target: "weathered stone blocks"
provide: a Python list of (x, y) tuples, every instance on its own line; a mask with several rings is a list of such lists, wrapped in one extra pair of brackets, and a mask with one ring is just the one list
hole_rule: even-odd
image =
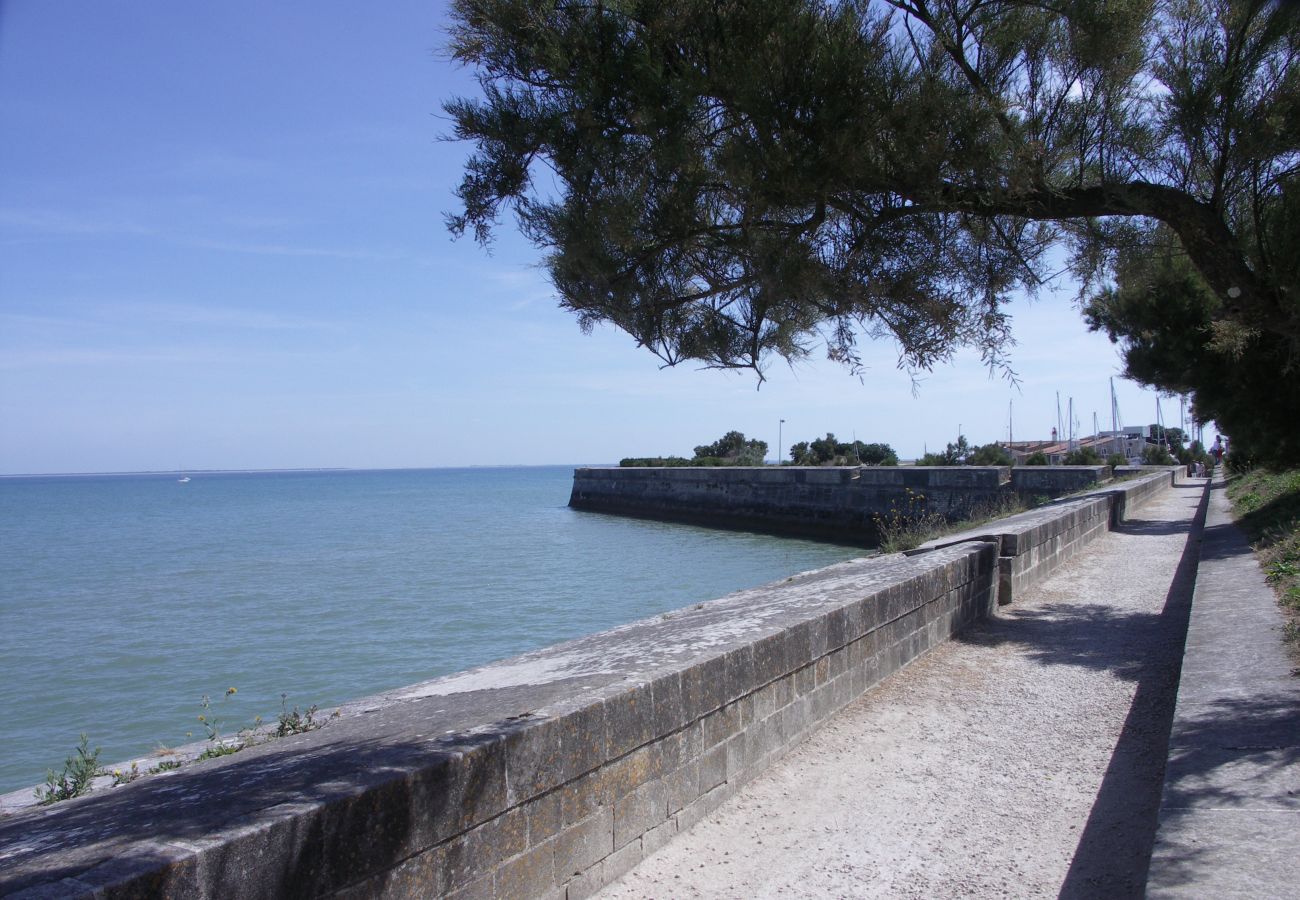
[[(269, 745), (171, 776), (0, 820), (0, 893), (18, 895), (252, 897), (271, 895), (577, 897), (596, 890), (714, 808), (865, 690), (989, 611), (998, 597), (1013, 596), (1106, 530), (1119, 503), (1129, 508), (1172, 482), (1164, 471), (988, 526), (966, 543), (836, 566), (658, 618), (405, 690), (413, 699), (367, 698), (330, 728), (302, 736), (286, 751)], [(558, 672), (552, 679), (509, 683), (508, 672)]]

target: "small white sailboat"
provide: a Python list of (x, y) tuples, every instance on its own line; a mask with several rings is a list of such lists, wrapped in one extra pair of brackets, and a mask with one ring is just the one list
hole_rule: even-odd
[(178, 479), (178, 483), (184, 484), (190, 482), (191, 478), (187, 475), (185, 475)]

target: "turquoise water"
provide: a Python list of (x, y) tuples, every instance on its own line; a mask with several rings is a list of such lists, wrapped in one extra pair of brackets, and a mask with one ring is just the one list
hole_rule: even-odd
[(186, 485), (169, 475), (0, 478), (0, 793), (38, 782), (71, 751), (83, 731), (109, 762), (205, 736), (197, 720), (201, 695), (239, 688), (221, 712), (232, 726), (279, 712), (281, 692), (299, 706), (334, 704), (479, 664), (849, 558), (853, 549), (812, 542), (575, 512), (567, 508), (572, 467), (198, 474)]

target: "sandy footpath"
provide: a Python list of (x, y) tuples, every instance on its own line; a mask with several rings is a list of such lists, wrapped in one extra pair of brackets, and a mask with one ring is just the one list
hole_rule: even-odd
[(777, 897), (1141, 897), (1154, 830), (1196, 552), (1189, 539), (1204, 483), (1195, 480), (1149, 503), (1122, 530), (1107, 535), (1014, 606), (881, 683), (721, 808), (600, 893), (602, 898)]

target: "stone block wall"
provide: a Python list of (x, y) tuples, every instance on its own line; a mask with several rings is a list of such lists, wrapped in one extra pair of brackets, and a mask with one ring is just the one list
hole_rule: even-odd
[(1175, 482), (1176, 472), (1164, 467), (1151, 467), (1132, 473), (1140, 476), (1072, 499), (1068, 499), (1004, 518), (969, 531), (946, 536), (922, 545), (919, 552), (968, 540), (995, 541), (999, 547), (999, 585), (997, 595), (999, 605), (1011, 604), (1021, 593), (1048, 576), (1107, 530), (1118, 526), (1143, 503)]
[(1011, 489), (1023, 495), (1037, 495), (1058, 496), (1094, 487), (1111, 477), (1111, 468), (1105, 465), (1092, 466), (1018, 466), (1011, 470)]
[[(913, 556), (893, 555), (851, 561), (450, 676), (356, 701), (327, 727), (46, 808), (25, 808), (0, 817), (0, 895), (25, 898), (176, 896), (207, 898), (282, 897), (586, 897), (704, 816), (873, 684), (994, 609), (1010, 557), (1013, 595), (1105, 530), (1114, 491), (1034, 511), (1037, 517), (997, 524)], [(1130, 483), (1125, 496), (1134, 502), (1172, 483), (1164, 471)]]
[(576, 509), (824, 537), (854, 543), (875, 541), (875, 516), (887, 516), (893, 510), (925, 509), (958, 519), (980, 508), (990, 508), (1005, 494), (1011, 471), (1008, 467), (768, 467), (582, 468), (575, 470), (570, 506)]
[(972, 542), (913, 560), (901, 556), (850, 562), (453, 676), (351, 704), (338, 724), (46, 809), (29, 809), (0, 822), (0, 894), (31, 897), (168, 895), (213, 898), (304, 896), (584, 897), (706, 814), (869, 686), (991, 610), (997, 565), (994, 545)]

